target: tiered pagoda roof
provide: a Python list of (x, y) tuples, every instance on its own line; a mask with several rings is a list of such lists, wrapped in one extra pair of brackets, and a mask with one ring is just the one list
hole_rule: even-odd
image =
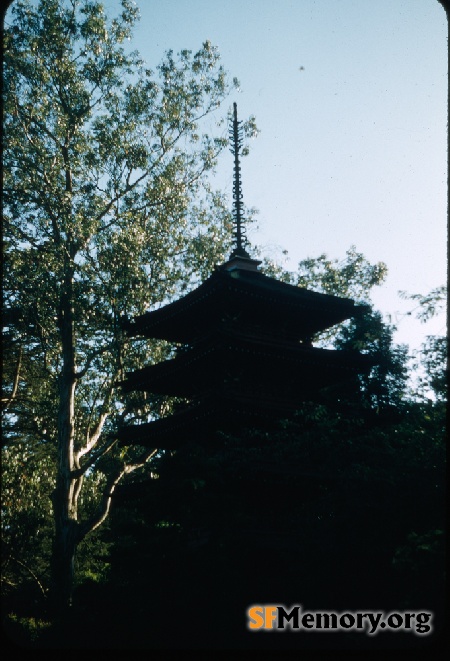
[(357, 305), (351, 300), (314, 292), (278, 281), (255, 270), (249, 270), (247, 260), (236, 258), (216, 270), (202, 285), (182, 298), (160, 309), (140, 315), (127, 325), (128, 334), (152, 338), (162, 338), (182, 345), (174, 358), (128, 373), (122, 387), (125, 392), (140, 391), (188, 398), (189, 402), (184, 409), (163, 419), (123, 429), (120, 434), (122, 443), (173, 449), (187, 441), (206, 442), (213, 439), (215, 432), (231, 430), (243, 425), (266, 425), (276, 417), (285, 417), (297, 409), (303, 401), (317, 399), (324, 389), (345, 382), (370, 369), (372, 363), (367, 356), (354, 352), (319, 348), (311, 346), (311, 337), (318, 332), (364, 312), (366, 307)]
[(227, 264), (217, 267), (213, 274), (197, 288), (182, 298), (159, 309), (139, 316), (126, 326), (129, 334), (162, 339), (179, 343), (190, 343), (207, 335), (220, 324), (228, 324), (233, 326), (259, 328), (262, 334), (274, 334), (278, 337), (294, 339), (307, 342), (315, 334), (364, 311), (365, 306), (356, 306), (352, 300), (315, 292), (276, 280), (256, 270), (249, 270), (245, 260), (236, 258)]
[(324, 390), (354, 378), (371, 368), (372, 363), (367, 356), (355, 352), (324, 349), (311, 346), (315, 334), (362, 313), (368, 308), (356, 305), (352, 300), (315, 292), (279, 281), (258, 271), (260, 262), (251, 258), (243, 247), (244, 239), (238, 153), (240, 143), (236, 107), (233, 129), (235, 164), (234, 213), (236, 246), (228, 262), (216, 267), (212, 275), (194, 290), (183, 297), (159, 309), (141, 315), (125, 325), (129, 335), (168, 340), (179, 345), (175, 358), (128, 373), (122, 385), (124, 392), (139, 390), (187, 399), (186, 405), (168, 417), (122, 429), (119, 435), (121, 443), (163, 448), (175, 448), (188, 441), (209, 442), (218, 432), (238, 429), (243, 425), (268, 425), (276, 419), (289, 415), (305, 401), (317, 399)]
[[(128, 374), (123, 386), (125, 392), (137, 390), (173, 396), (187, 397), (219, 386), (223, 383), (239, 383), (251, 386), (270, 375), (277, 385), (310, 392), (346, 379), (367, 365), (367, 356), (354, 352), (314, 348), (299, 342), (267, 336), (250, 331), (235, 330), (231, 327), (218, 328), (213, 337), (208, 337), (197, 343), (192, 349), (180, 352), (175, 358), (158, 364), (145, 367)], [(216, 368), (211, 370), (211, 364)]]

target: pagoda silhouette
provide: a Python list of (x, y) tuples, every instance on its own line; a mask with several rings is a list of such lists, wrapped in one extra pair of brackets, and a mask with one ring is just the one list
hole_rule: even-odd
[(259, 269), (261, 262), (251, 257), (244, 246), (248, 244), (245, 233), (239, 156), (243, 140), (242, 122), (237, 120), (237, 107), (234, 103), (234, 115), (230, 130), (230, 149), (234, 157), (233, 209), (234, 248), (227, 262), (217, 266), (211, 276), (187, 295), (157, 310), (145, 313), (124, 324), (129, 336), (165, 340), (179, 345), (174, 358), (128, 373), (121, 385), (124, 392), (140, 391), (185, 399), (186, 404), (168, 416), (149, 422), (122, 428), (119, 432), (120, 445), (135, 445), (165, 449), (175, 449), (188, 442), (207, 443), (225, 433), (237, 433), (244, 427), (268, 429), (276, 421), (291, 415), (306, 401), (319, 401), (326, 391), (340, 386), (368, 371), (373, 364), (368, 357), (357, 352), (314, 347), (311, 340), (316, 334), (364, 312), (366, 308), (350, 299), (319, 293), (279, 281), (262, 273)]

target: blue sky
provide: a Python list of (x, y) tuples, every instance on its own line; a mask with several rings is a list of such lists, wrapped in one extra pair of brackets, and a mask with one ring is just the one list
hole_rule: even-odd
[[(405, 313), (415, 305), (400, 299), (398, 290), (424, 294), (447, 282), (447, 14), (437, 0), (137, 0), (142, 15), (130, 47), (139, 51), (149, 67), (155, 69), (166, 50), (199, 49), (206, 39), (218, 47), (224, 68), (242, 84), (221, 113), (237, 102), (240, 120), (254, 114), (261, 133), (251, 144), (250, 156), (242, 160), (244, 204), (258, 209), (258, 230), (248, 232), (251, 242), (263, 247), (264, 255), (283, 261), (282, 249), (289, 250), (285, 268), (295, 271), (299, 260), (324, 254), (341, 260), (352, 244), (372, 262), (385, 261), (389, 270), (387, 283), (373, 292), (374, 305), (399, 326), (395, 341), (417, 348), (426, 334), (446, 332), (444, 315), (424, 326)], [(232, 155), (224, 152), (214, 184), (228, 194), (232, 205)], [(109, 14), (117, 14), (119, 0), (103, 0)]]
[[(374, 292), (375, 306), (399, 324), (395, 340), (417, 347), (425, 333), (445, 333), (444, 316), (424, 326), (405, 314), (413, 305), (398, 298), (398, 290), (424, 294), (446, 282), (447, 256), (447, 15), (438, 0), (205, 0), (140, 0), (141, 19), (132, 42), (152, 69), (159, 62), (165, 50), (198, 49), (207, 38), (219, 49), (224, 67), (242, 86), (229, 102), (237, 101), (240, 119), (255, 115), (261, 134), (252, 142), (250, 155), (242, 161), (244, 204), (259, 209), (258, 230), (248, 233), (252, 243), (263, 245), (266, 256), (282, 258), (281, 249), (288, 249), (287, 269), (295, 270), (299, 260), (324, 254), (341, 259), (352, 244), (371, 261), (384, 261), (390, 270), (386, 284)], [(232, 157), (226, 152), (219, 170), (217, 185), (232, 196)], [(116, 4), (107, 0), (106, 7)]]

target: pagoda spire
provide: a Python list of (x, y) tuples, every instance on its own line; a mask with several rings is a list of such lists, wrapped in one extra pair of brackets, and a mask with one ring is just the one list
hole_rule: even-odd
[(242, 122), (237, 120), (237, 104), (233, 103), (234, 110), (232, 123), (229, 129), (230, 143), (230, 150), (234, 157), (234, 171), (233, 194), (233, 216), (235, 245), (231, 257), (240, 257), (251, 258), (243, 246), (247, 241), (244, 225), (245, 221), (242, 215), (243, 208), (242, 195), (241, 169), (239, 158), (240, 152), (243, 142), (243, 137)]

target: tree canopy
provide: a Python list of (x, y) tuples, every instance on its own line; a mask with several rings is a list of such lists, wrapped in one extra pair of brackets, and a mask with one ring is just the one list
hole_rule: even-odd
[[(88, 0), (16, 0), (6, 21), (4, 67), (4, 289), (7, 396), (5, 417), (6, 443), (17, 440), (56, 449), (56, 491), (52, 494), (57, 536), (61, 547), (53, 556), (69, 555), (86, 534), (103, 521), (110, 504), (109, 496), (120, 478), (143, 464), (151, 455), (116, 449), (114, 431), (129, 416), (158, 416), (165, 402), (144, 400), (132, 411), (117, 395), (117, 383), (126, 371), (164, 356), (168, 350), (164, 343), (132, 345), (122, 332), (121, 319), (166, 302), (211, 271), (215, 262), (222, 260), (230, 242), (230, 216), (222, 194), (212, 189), (208, 179), (226, 142), (221, 126), (227, 115), (219, 107), (237, 81), (228, 79), (216, 48), (207, 40), (198, 51), (167, 52), (155, 71), (148, 69), (137, 53), (124, 48), (139, 14), (131, 0), (123, 0), (119, 17), (107, 18), (102, 3)], [(91, 517), (81, 522), (77, 505), (84, 478), (96, 470), (108, 476)], [(252, 119), (245, 124), (247, 136), (256, 130)], [(206, 130), (216, 124), (215, 135)], [(210, 115), (216, 122), (204, 121)]]

